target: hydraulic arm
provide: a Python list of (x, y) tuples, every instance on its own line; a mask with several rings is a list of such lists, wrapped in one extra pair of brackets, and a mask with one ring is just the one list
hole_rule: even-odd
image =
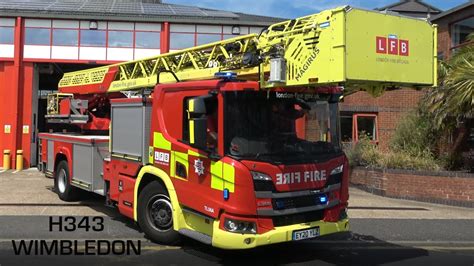
[(396, 85), (433, 86), (436, 81), (436, 31), (434, 26), (423, 20), (383, 14), (377, 12), (354, 9), (347, 6), (271, 25), (259, 35), (252, 34), (143, 59), (75, 72), (65, 74), (59, 85), (61, 92), (79, 94), (102, 93), (149, 88), (159, 83), (164, 83), (188, 80), (211, 79), (216, 72), (227, 71), (236, 72), (241, 79), (260, 81), (262, 87), (308, 86), (329, 85), (373, 85), (392, 86)]

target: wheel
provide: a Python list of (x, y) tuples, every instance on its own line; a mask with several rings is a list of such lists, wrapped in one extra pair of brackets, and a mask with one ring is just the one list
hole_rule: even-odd
[(69, 169), (67, 161), (62, 161), (57, 165), (55, 173), (54, 184), (55, 190), (61, 200), (66, 201), (73, 201), (78, 199), (79, 195), (79, 189), (71, 185), (69, 181), (70, 179)]
[(175, 245), (179, 243), (180, 239), (180, 235), (173, 228), (173, 210), (168, 193), (164, 187), (157, 182), (152, 182), (145, 187), (141, 192), (138, 198), (137, 215), (139, 227), (144, 231), (145, 235), (155, 242), (170, 245)]

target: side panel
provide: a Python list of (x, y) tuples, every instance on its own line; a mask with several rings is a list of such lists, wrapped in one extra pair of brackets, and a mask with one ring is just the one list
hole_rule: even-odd
[(73, 149), (74, 160), (73, 161), (73, 179), (91, 185), (92, 183), (92, 176), (93, 162), (92, 147), (78, 144), (74, 144)]
[(436, 28), (423, 20), (383, 14), (377, 12), (354, 9), (346, 13), (346, 43), (347, 79), (355, 81), (370, 81), (424, 84), (428, 85), (435, 84), (434, 69), (436, 65), (433, 55), (435, 32)]
[(140, 102), (135, 103), (112, 103), (112, 114), (111, 147), (112, 155), (118, 157), (131, 159), (142, 162), (144, 164), (148, 164), (148, 153), (151, 109), (151, 105)]
[(55, 161), (54, 154), (54, 141), (50, 140), (45, 140), (46, 143), (47, 141), (47, 169), (49, 172), (53, 172), (54, 170), (54, 159)]
[(134, 209), (133, 210), (134, 200), (134, 193), (135, 183), (136, 179), (132, 177), (125, 175), (120, 174), (118, 177), (120, 186), (119, 189), (120, 191), (118, 203), (118, 206), (120, 213), (128, 217), (133, 219), (134, 217), (133, 213)]
[(107, 147), (108, 143), (95, 143), (91, 145), (74, 143), (73, 148), (73, 158), (74, 156), (73, 165), (73, 184), (101, 195), (104, 195), (103, 165), (103, 160), (108, 154)]

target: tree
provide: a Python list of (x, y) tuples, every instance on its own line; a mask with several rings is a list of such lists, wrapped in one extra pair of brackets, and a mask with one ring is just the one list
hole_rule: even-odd
[(441, 130), (452, 130), (456, 129), (458, 133), (449, 153), (454, 154), (459, 153), (468, 137), (470, 131), (473, 126), (474, 112), (474, 32), (468, 36), (467, 42), (462, 47), (455, 51), (454, 55), (448, 61), (440, 61), (438, 70), (439, 80), (439, 87), (432, 89), (427, 95), (423, 103), (426, 108), (433, 116), (434, 125)]

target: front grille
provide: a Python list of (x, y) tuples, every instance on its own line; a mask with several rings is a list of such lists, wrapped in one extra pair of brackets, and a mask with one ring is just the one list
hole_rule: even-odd
[(304, 213), (294, 214), (290, 215), (276, 216), (272, 218), (273, 222), (273, 225), (276, 227), (281, 226), (285, 226), (294, 224), (305, 223), (309, 222), (322, 220), (324, 217), (324, 210), (319, 210), (317, 211)]
[(279, 210), (295, 208), (306, 207), (310, 206), (319, 205), (320, 204), (319, 199), (319, 195), (310, 195), (306, 196), (297, 197), (285, 198), (276, 198), (272, 199), (272, 203), (273, 207), (275, 210)]

